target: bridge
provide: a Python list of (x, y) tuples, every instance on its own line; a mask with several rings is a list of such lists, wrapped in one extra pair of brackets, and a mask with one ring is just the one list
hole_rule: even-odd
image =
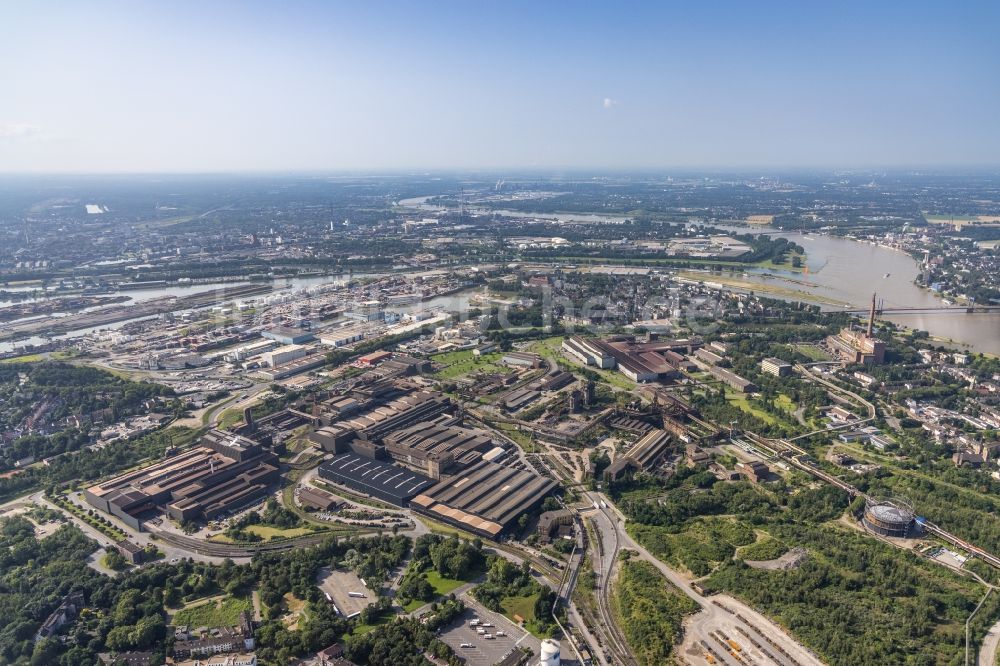
[[(941, 314), (950, 313), (983, 314), (1000, 313), (1000, 306), (968, 305), (970, 306), (939, 306), (917, 307), (904, 307), (876, 308), (875, 315), (892, 314)], [(851, 314), (868, 314), (870, 309), (846, 309), (842, 311)]]

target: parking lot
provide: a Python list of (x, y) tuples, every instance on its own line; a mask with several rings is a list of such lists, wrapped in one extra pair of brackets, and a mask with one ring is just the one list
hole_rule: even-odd
[[(439, 638), (450, 646), (471, 666), (492, 666), (517, 647), (530, 647), (538, 655), (540, 651), (540, 641), (529, 634), (502, 615), (486, 609), (465, 593), (461, 598), (468, 608), (460, 619), (441, 630)], [(475, 627), (470, 627), (469, 622), (478, 617), (484, 623), (490, 623), (493, 627), (484, 627), (485, 631), (493, 635), (494, 639), (485, 639), (483, 635), (478, 634)], [(497, 631), (503, 632), (505, 636), (498, 636)], [(461, 647), (466, 643), (473, 647)]]
[[(318, 584), (321, 590), (330, 595), (339, 612), (346, 617), (358, 612), (375, 602), (377, 598), (377, 594), (365, 586), (357, 575), (349, 571), (332, 570), (328, 567), (323, 567), (318, 574)], [(365, 598), (349, 596), (349, 592), (359, 592), (365, 595)]]

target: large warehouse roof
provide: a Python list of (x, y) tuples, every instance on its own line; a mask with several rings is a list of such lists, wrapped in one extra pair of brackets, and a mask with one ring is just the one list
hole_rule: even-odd
[(413, 498), (411, 506), (475, 532), (494, 538), (524, 513), (531, 511), (557, 485), (554, 481), (530, 472), (483, 461), (454, 476), (449, 477)]
[(341, 479), (353, 487), (373, 496), (389, 496), (401, 503), (433, 483), (429, 478), (394, 464), (376, 460), (351, 453), (339, 455), (322, 464), (320, 468), (320, 477)]

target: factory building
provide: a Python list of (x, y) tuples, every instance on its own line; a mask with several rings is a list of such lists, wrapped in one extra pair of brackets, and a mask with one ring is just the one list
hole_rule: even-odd
[(371, 367), (379, 364), (392, 358), (392, 353), (384, 350), (379, 350), (362, 356), (358, 358), (357, 363), (362, 366), (366, 366)]
[(654, 339), (646, 342), (640, 342), (631, 337), (621, 336), (607, 340), (583, 339), (577, 335), (563, 342), (562, 348), (565, 353), (577, 360), (603, 368), (616, 368), (627, 377), (638, 384), (661, 380), (673, 379), (678, 376), (678, 366), (666, 357), (668, 351), (688, 350), (699, 343), (686, 340), (671, 341)]
[(517, 522), (521, 515), (533, 511), (556, 486), (556, 482), (529, 472), (483, 461), (457, 475), (447, 477), (435, 485), (422, 491), (410, 500), (410, 507), (431, 517), (484, 537), (495, 540)]
[(324, 491), (312, 488), (304, 487), (298, 490), (297, 498), (302, 506), (322, 511), (334, 511), (340, 508), (344, 504), (334, 496)]
[(792, 364), (777, 358), (769, 357), (762, 360), (761, 365), (761, 371), (778, 377), (783, 377), (789, 375), (792, 370)]
[(671, 447), (671, 436), (667, 431), (653, 427), (626, 454), (615, 459), (604, 471), (604, 480), (611, 482), (620, 480), (629, 476), (638, 471), (652, 471)]
[(556, 391), (565, 387), (574, 382), (575, 378), (571, 373), (557, 370), (546, 376), (539, 386), (540, 390), (545, 391)]
[(842, 329), (837, 335), (827, 336), (826, 344), (839, 360), (846, 364), (856, 364), (860, 363), (877, 365), (885, 362), (886, 344), (874, 337), (874, 321), (876, 313), (876, 295), (873, 294), (869, 317), (866, 329), (861, 331), (849, 327)]
[(283, 326), (279, 326), (260, 333), (264, 337), (273, 340), (283, 345), (287, 345), (300, 344), (314, 340), (315, 336), (310, 331)]
[(694, 354), (696, 358), (710, 365), (718, 365), (725, 359), (720, 355), (707, 349), (702, 348), (695, 351)]
[(318, 473), (320, 478), (397, 506), (403, 507), (414, 495), (433, 484), (432, 480), (422, 475), (392, 463), (378, 460), (352, 453), (345, 453), (336, 456), (320, 465)]
[(445, 397), (423, 390), (404, 380), (374, 382), (317, 404), (325, 413), (314, 421), (319, 426), (309, 437), (317, 446), (336, 455), (319, 467), (319, 477), (398, 506), (407, 506), (440, 520), (494, 540), (526, 511), (533, 511), (556, 483), (528, 471), (505, 467), (487, 460), (497, 460), (505, 453), (486, 432), (462, 426), (461, 417), (448, 414), (452, 403)]
[(513, 351), (507, 353), (500, 359), (500, 363), (509, 366), (528, 368), (537, 368), (542, 366), (542, 358), (536, 354), (524, 352)]
[(493, 441), (486, 433), (454, 425), (454, 419), (440, 417), (436, 422), (423, 422), (396, 431), (384, 437), (383, 442), (387, 453), (395, 461), (435, 479), (455, 468), (467, 467), (483, 459), (483, 455), (495, 448)]
[(538, 534), (543, 540), (547, 541), (564, 536), (572, 535), (573, 531), (574, 518), (574, 514), (565, 508), (556, 510), (543, 512), (539, 517), (537, 529)]
[(211, 519), (223, 513), (234, 510), (266, 495), (279, 476), (278, 458), (255, 442), (236, 435), (214, 430), (203, 436), (199, 446), (185, 451), (142, 469), (131, 471), (84, 490), (84, 496), (91, 505), (120, 519), (134, 529), (142, 531), (143, 520), (163, 511), (179, 521)]
[(615, 367), (615, 359), (604, 347), (602, 341), (585, 339), (579, 336), (574, 336), (568, 339), (564, 340), (561, 347), (564, 353), (587, 365), (592, 365), (604, 369), (611, 369)]
[(849, 328), (845, 328), (836, 335), (828, 336), (826, 340), (827, 347), (834, 353), (838, 360), (846, 364), (856, 364), (860, 363), (877, 365), (885, 362), (885, 343), (869, 336), (866, 332)]
[(286, 345), (264, 353), (262, 357), (267, 366), (274, 368), (303, 357), (307, 355), (308, 351), (306, 347), (299, 345), (292, 344)]
[[(344, 451), (340, 446), (355, 438), (370, 441), (375, 441), (392, 431), (424, 421), (432, 420), (449, 409), (451, 403), (448, 398), (425, 391), (415, 391), (385, 402), (383, 397), (368, 400), (367, 404), (361, 405), (349, 404), (344, 406), (351, 407), (351, 416), (337, 420), (338, 415), (325, 416), (321, 420), (325, 425), (312, 434), (311, 439), (324, 450), (340, 453)], [(390, 390), (389, 395), (400, 392)]]
[(757, 388), (754, 383), (726, 369), (712, 366), (707, 370), (712, 376), (740, 392), (747, 393), (755, 391)]
[(354, 325), (330, 330), (323, 333), (319, 336), (319, 341), (323, 344), (339, 348), (363, 340), (367, 335), (370, 329), (366, 326), (362, 325)]

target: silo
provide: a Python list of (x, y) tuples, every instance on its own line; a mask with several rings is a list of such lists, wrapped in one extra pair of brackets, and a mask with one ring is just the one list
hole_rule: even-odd
[(539, 662), (539, 666), (560, 666), (560, 643), (553, 639), (544, 639), (541, 644), (541, 657)]

